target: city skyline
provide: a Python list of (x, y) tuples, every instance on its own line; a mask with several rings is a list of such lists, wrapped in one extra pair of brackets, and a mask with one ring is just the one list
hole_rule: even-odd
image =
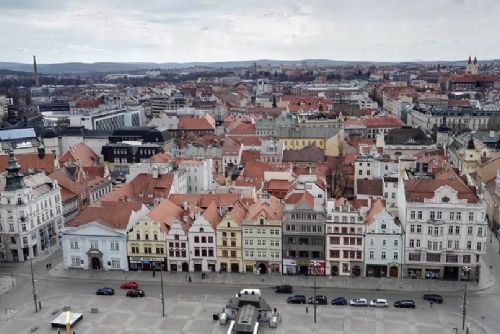
[(158, 0), (138, 5), (131, 1), (109, 1), (102, 3), (95, 1), (5, 1), (0, 1), (2, 8), (0, 28), (10, 34), (3, 34), (0, 39), (4, 48), (0, 61), (30, 63), (32, 55), (36, 53), (39, 63), (84, 62), (193, 62), (242, 61), (256, 59), (300, 60), (314, 58), (359, 61), (413, 61), (460, 60), (476, 56), (481, 60), (499, 58), (499, 47), (489, 41), (490, 32), (500, 29), (496, 17), (500, 4), (487, 0), (476, 3), (467, 0), (423, 1), (415, 3), (385, 0), (382, 5), (364, 1), (348, 4), (336, 1), (316, 1), (305, 3), (290, 1), (269, 4), (263, 1), (249, 3), (239, 2), (186, 1), (181, 3), (166, 3)]

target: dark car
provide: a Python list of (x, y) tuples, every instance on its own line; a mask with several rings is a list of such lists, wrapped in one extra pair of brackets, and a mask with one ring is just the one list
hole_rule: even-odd
[(287, 303), (292, 304), (306, 304), (306, 297), (303, 295), (296, 295), (287, 298)]
[(415, 302), (412, 300), (400, 300), (395, 302), (394, 303), (394, 307), (399, 308), (410, 308), (414, 309), (415, 307)]
[(348, 303), (347, 299), (343, 297), (338, 297), (334, 299), (333, 299), (331, 303), (333, 305), (347, 305)]
[(308, 300), (308, 304), (326, 305), (328, 304), (327, 301), (327, 297), (322, 295), (317, 295), (314, 297), (310, 297)]
[(108, 287), (104, 287), (96, 290), (96, 295), (114, 295), (114, 289)]
[(145, 295), (144, 291), (143, 290), (135, 289), (127, 292), (126, 295), (128, 297), (144, 297)]
[(428, 301), (431, 302), (440, 304), (443, 303), (443, 298), (441, 295), (435, 294), (424, 294), (423, 297), (423, 299)]
[(293, 290), (292, 286), (288, 285), (280, 285), (275, 287), (275, 292), (278, 293), (292, 293), (293, 291)]

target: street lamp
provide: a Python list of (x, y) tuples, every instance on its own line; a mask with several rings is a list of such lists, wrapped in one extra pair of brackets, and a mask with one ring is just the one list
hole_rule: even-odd
[(35, 312), (38, 312), (37, 299), (35, 284), (34, 274), (33, 269), (32, 259), (30, 256), (29, 261), (30, 259), (30, 265), (32, 280), (32, 286), (33, 296), (35, 307)]
[(314, 269), (314, 302), (313, 306), (314, 310), (314, 323), (318, 322), (317, 321), (317, 279), (316, 281), (317, 275), (317, 269), (320, 265), (319, 262), (315, 261), (313, 261), (312, 266)]
[(163, 276), (163, 272), (162, 267), (160, 264), (160, 268), (161, 286), (161, 293), (162, 311), (162, 316), (165, 317), (165, 313), (164, 296), (164, 291)]
[(462, 329), (465, 330), (466, 313), (467, 293), (467, 282), (469, 278), (471, 268), (468, 266), (464, 266), (462, 269), (464, 273), (465, 279), (464, 287), (463, 304), (463, 316)]

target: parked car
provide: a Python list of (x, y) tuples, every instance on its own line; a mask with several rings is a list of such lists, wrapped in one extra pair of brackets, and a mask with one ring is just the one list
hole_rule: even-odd
[(138, 283), (134, 281), (126, 281), (128, 282), (124, 282), (120, 287), (123, 289), (138, 289)]
[(135, 289), (133, 290), (127, 291), (126, 296), (129, 297), (144, 297), (145, 295), (144, 291), (143, 290)]
[(100, 288), (96, 290), (96, 295), (114, 295), (114, 289), (107, 287), (103, 287), (105, 288)]
[(334, 299), (333, 299), (331, 303), (333, 305), (347, 305), (348, 303), (347, 299), (343, 297), (338, 297)]
[(287, 298), (287, 303), (292, 304), (306, 304), (306, 297), (303, 295), (294, 295), (296, 296), (291, 296)]
[(439, 304), (443, 303), (443, 297), (441, 295), (435, 294), (424, 294), (423, 297), (424, 300), (431, 301), (434, 303), (438, 303)]
[(293, 290), (292, 286), (288, 285), (280, 285), (275, 287), (275, 292), (278, 293), (292, 293), (293, 291)]
[(370, 301), (370, 307), (382, 307), (386, 308), (388, 307), (388, 303), (386, 299), (374, 299)]
[(327, 297), (322, 295), (317, 295), (314, 297), (310, 297), (308, 300), (308, 304), (326, 305), (328, 304), (327, 299)]
[(367, 299), (363, 298), (355, 298), (350, 301), (350, 306), (368, 307), (368, 303)]
[(412, 300), (401, 300), (394, 302), (394, 307), (399, 308), (413, 308), (414, 310), (415, 306), (416, 306), (414, 301)]

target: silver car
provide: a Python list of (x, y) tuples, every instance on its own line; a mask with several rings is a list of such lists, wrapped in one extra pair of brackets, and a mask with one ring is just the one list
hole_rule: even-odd
[(374, 299), (370, 301), (370, 307), (381, 307), (385, 308), (388, 307), (388, 303), (386, 299)]
[(366, 307), (368, 306), (368, 302), (367, 299), (363, 298), (355, 298), (350, 301), (350, 306)]

